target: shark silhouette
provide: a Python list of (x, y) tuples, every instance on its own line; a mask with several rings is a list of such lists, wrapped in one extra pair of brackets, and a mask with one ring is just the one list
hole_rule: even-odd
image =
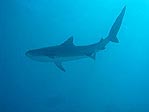
[(61, 44), (56, 46), (52, 46), (38, 49), (30, 50), (25, 53), (28, 57), (34, 60), (44, 62), (51, 62), (55, 63), (56, 66), (61, 70), (65, 72), (65, 70), (62, 64), (63, 62), (68, 61), (75, 60), (83, 58), (87, 58), (87, 57), (91, 58), (95, 60), (96, 54), (96, 52), (103, 50), (104, 50), (106, 45), (110, 42), (120, 43), (117, 37), (118, 32), (122, 23), (123, 18), (125, 13), (126, 7), (126, 5), (122, 10), (121, 12), (112, 26), (112, 27), (108, 35), (105, 39), (101, 38), (99, 42), (90, 45), (82, 46), (78, 46), (74, 45), (73, 41), (73, 37), (68, 38), (66, 41)]

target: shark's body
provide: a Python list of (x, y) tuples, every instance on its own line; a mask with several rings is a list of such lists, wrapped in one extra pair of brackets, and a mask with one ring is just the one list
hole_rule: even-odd
[(104, 39), (102, 39), (98, 42), (90, 45), (84, 46), (77, 46), (73, 44), (73, 37), (71, 37), (68, 39), (63, 43), (59, 45), (50, 47), (43, 48), (32, 50), (27, 51), (26, 54), (29, 57), (34, 60), (44, 62), (51, 62), (55, 63), (56, 66), (63, 71), (65, 71), (64, 67), (62, 66), (62, 62), (74, 60), (84, 58), (91, 57), (89, 58), (95, 59), (96, 55), (96, 51), (97, 52), (101, 50), (104, 50), (106, 45), (111, 41), (112, 42), (118, 43), (119, 42), (117, 38), (117, 34), (119, 30), (122, 23), (123, 17), (125, 13), (126, 7), (124, 7), (119, 16), (118, 16), (111, 29), (108, 36)]

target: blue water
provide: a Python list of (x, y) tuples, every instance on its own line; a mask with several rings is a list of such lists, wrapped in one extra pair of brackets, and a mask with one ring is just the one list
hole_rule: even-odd
[[(0, 112), (149, 112), (149, 43), (149, 14), (148, 16), (149, 8), (149, 1), (145, 0), (1, 0), (0, 3)], [(97, 42), (102, 38), (106, 37), (113, 23), (120, 12), (126, 4), (127, 8), (121, 28), (118, 35), (120, 42), (119, 44), (111, 43), (106, 47), (106, 50), (98, 53), (95, 61), (88, 59), (77, 60), (72, 62), (68, 62), (63, 64), (66, 70), (65, 73), (61, 71), (52, 63), (42, 63), (31, 60), (25, 56), (25, 52), (30, 49), (45, 47), (60, 44), (69, 37), (73, 35), (74, 37), (74, 44), (79, 45), (85, 45)]]

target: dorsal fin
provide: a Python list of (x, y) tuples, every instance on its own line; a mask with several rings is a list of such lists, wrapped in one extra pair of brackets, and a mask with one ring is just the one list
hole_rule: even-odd
[(66, 44), (66, 46), (69, 45), (74, 45), (73, 42), (73, 36), (69, 37), (65, 42), (64, 40), (64, 43), (60, 44), (65, 46)]

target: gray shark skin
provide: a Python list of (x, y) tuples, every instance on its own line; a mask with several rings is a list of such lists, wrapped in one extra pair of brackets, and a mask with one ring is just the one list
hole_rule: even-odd
[(95, 60), (96, 54), (96, 52), (104, 50), (106, 46), (109, 42), (113, 42), (118, 43), (119, 41), (117, 37), (118, 31), (119, 33), (120, 26), (121, 26), (124, 15), (125, 14), (126, 6), (122, 9), (122, 11), (121, 12), (112, 26), (112, 27), (108, 35), (104, 40), (103, 38), (98, 42), (90, 45), (82, 46), (78, 46), (74, 45), (73, 41), (73, 37), (68, 38), (66, 41), (59, 45), (55, 46), (47, 47), (38, 49), (30, 50), (25, 53), (25, 55), (34, 60), (42, 62), (51, 62), (55, 63), (56, 66), (61, 70), (65, 72), (65, 70), (62, 64), (62, 62), (70, 61), (85, 58), (91, 58)]

